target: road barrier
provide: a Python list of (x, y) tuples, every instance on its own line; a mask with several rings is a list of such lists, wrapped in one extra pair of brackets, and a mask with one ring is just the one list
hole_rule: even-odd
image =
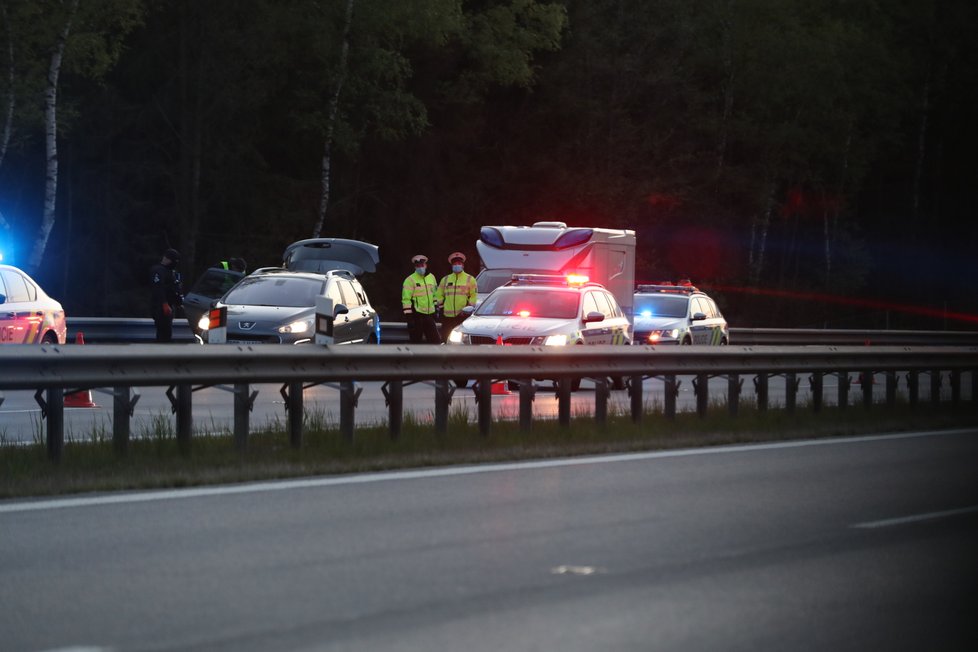
[(256, 394), (249, 387), (256, 383), (282, 383), (292, 446), (301, 446), (303, 413), (302, 389), (316, 384), (337, 383), (340, 389), (340, 430), (348, 440), (354, 436), (354, 414), (359, 394), (358, 381), (382, 381), (389, 412), (390, 437), (400, 436), (404, 385), (427, 380), (435, 384), (435, 429), (446, 431), (449, 405), (455, 388), (449, 380), (462, 377), (474, 379), (480, 432), (490, 433), (492, 384), (510, 380), (519, 385), (520, 427), (530, 428), (535, 379), (555, 379), (557, 387), (559, 423), (569, 425), (572, 379), (595, 379), (595, 418), (600, 425), (606, 421), (610, 379), (627, 379), (632, 420), (640, 422), (644, 410), (643, 379), (662, 378), (666, 418), (675, 417), (678, 376), (693, 376), (699, 414), (705, 414), (709, 401), (709, 377), (726, 377), (728, 406), (732, 415), (738, 413), (742, 374), (754, 376), (759, 410), (768, 409), (768, 379), (777, 376), (786, 378), (786, 409), (793, 410), (800, 375), (809, 374), (814, 411), (822, 408), (822, 378), (829, 373), (839, 375), (839, 406), (848, 406), (849, 372), (862, 374), (863, 405), (871, 406), (873, 373), (886, 373), (886, 402), (892, 405), (896, 399), (897, 372), (906, 372), (911, 404), (916, 403), (920, 374), (930, 375), (930, 402), (940, 403), (942, 378), (948, 373), (952, 404), (961, 403), (961, 374), (971, 372), (971, 402), (975, 404), (978, 347), (812, 346), (799, 347), (737, 346), (717, 347), (587, 346), (581, 347), (396, 345), (392, 346), (144, 345), (89, 345), (0, 347), (0, 390), (33, 389), (47, 421), (48, 456), (57, 461), (63, 452), (64, 394), (97, 388), (113, 388), (113, 440), (120, 453), (128, 446), (130, 416), (134, 404), (133, 387), (165, 386), (176, 416), (176, 437), (181, 449), (189, 452), (192, 423), (192, 392), (202, 387), (219, 386), (230, 390), (234, 398), (234, 436), (237, 447), (245, 447), (249, 429), (249, 413)]
[[(730, 328), (730, 340), (735, 345), (849, 345), (970, 346), (978, 346), (978, 331), (819, 329), (742, 328)], [(72, 341), (77, 332), (83, 331), (88, 344), (121, 343), (150, 343), (155, 341), (155, 324), (150, 318), (113, 318), (67, 317), (68, 341)], [(406, 324), (401, 322), (381, 322), (381, 344), (403, 344), (409, 342)], [(177, 343), (193, 343), (197, 341), (185, 319), (177, 319), (173, 325), (173, 341)]]

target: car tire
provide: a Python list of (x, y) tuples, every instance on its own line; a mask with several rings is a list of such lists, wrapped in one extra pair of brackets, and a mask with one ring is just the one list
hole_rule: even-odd
[(692, 342), (690, 338), (688, 337), (687, 337), (682, 340), (681, 345), (686, 346), (691, 346)]
[(458, 379), (453, 379), (453, 381), (458, 388), (463, 388), (467, 387), (468, 379), (464, 378), (460, 378)]
[(624, 390), (626, 387), (625, 380), (623, 376), (611, 376), (611, 386), (613, 390)]

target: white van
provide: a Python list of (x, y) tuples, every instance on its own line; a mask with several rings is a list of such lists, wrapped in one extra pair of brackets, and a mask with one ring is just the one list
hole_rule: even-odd
[(477, 277), (479, 302), (494, 289), (510, 281), (515, 273), (577, 275), (587, 277), (589, 281), (601, 284), (613, 294), (631, 322), (633, 312), (635, 273), (635, 254), (636, 238), (633, 230), (586, 227), (568, 227), (565, 222), (535, 222), (532, 226), (483, 226), (476, 244), (482, 269)]

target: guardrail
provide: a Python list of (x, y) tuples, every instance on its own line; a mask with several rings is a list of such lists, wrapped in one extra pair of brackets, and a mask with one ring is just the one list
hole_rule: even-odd
[[(842, 329), (730, 328), (731, 342), (736, 345), (850, 345), (971, 346), (978, 345), (978, 331), (871, 330)], [(68, 341), (73, 343), (78, 332), (83, 332), (86, 343), (149, 343), (155, 340), (155, 326), (150, 318), (111, 318), (67, 317)], [(402, 322), (381, 322), (381, 344), (402, 344), (408, 342), (407, 325)], [(179, 343), (192, 343), (196, 341), (194, 335), (185, 319), (176, 319), (173, 325), (173, 340)]]
[(395, 438), (401, 433), (402, 391), (405, 382), (435, 381), (435, 429), (446, 431), (452, 378), (475, 378), (479, 429), (488, 435), (491, 421), (491, 384), (501, 378), (519, 381), (520, 427), (530, 428), (535, 378), (558, 380), (558, 421), (569, 425), (572, 378), (595, 378), (595, 417), (600, 425), (607, 419), (608, 378), (627, 378), (632, 420), (640, 421), (644, 407), (642, 380), (653, 376), (665, 380), (665, 416), (674, 417), (678, 375), (694, 375), (698, 413), (705, 415), (709, 399), (708, 378), (725, 375), (728, 381), (727, 403), (731, 414), (737, 414), (742, 374), (754, 375), (759, 409), (767, 409), (767, 382), (772, 375), (786, 378), (786, 409), (794, 410), (799, 374), (809, 373), (814, 410), (822, 409), (822, 377), (829, 372), (839, 374), (839, 406), (848, 406), (849, 371), (861, 372), (863, 405), (871, 406), (873, 373), (886, 372), (886, 402), (896, 402), (896, 371), (906, 371), (911, 403), (917, 402), (919, 373), (930, 373), (932, 403), (939, 403), (942, 372), (949, 372), (952, 404), (961, 402), (961, 373), (972, 372), (972, 403), (976, 402), (978, 347), (822, 347), (714, 347), (588, 346), (584, 347), (406, 346), (256, 346), (140, 345), (26, 346), (0, 348), (0, 390), (34, 389), (47, 421), (48, 457), (59, 460), (63, 449), (64, 395), (82, 390), (113, 387), (113, 439), (120, 453), (128, 446), (133, 386), (166, 386), (176, 414), (176, 440), (188, 453), (192, 428), (192, 392), (196, 386), (233, 385), (235, 446), (244, 447), (248, 436), (250, 407), (254, 398), (251, 383), (283, 383), (291, 442), (298, 448), (302, 435), (302, 394), (304, 387), (329, 382), (340, 383), (340, 431), (352, 441), (359, 381), (384, 381), (383, 391), (388, 402), (390, 435)]

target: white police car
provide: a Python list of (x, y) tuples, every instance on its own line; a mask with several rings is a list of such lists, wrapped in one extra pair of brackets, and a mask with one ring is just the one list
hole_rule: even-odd
[[(556, 346), (591, 345), (630, 345), (632, 338), (632, 327), (614, 296), (601, 285), (588, 282), (587, 277), (538, 274), (514, 274), (510, 282), (493, 290), (465, 321), (451, 332), (447, 344), (452, 345), (533, 345)], [(571, 382), (574, 390), (580, 386), (580, 378)], [(620, 389), (620, 379), (616, 379), (615, 387)], [(455, 381), (464, 387), (465, 381)]]
[(0, 344), (64, 344), (66, 340), (66, 322), (65, 313), (60, 303), (48, 296), (32, 278), (16, 267), (0, 264)]
[(730, 340), (728, 324), (713, 299), (686, 281), (678, 284), (639, 285), (634, 296), (634, 322), (635, 344), (700, 345), (728, 345)]

